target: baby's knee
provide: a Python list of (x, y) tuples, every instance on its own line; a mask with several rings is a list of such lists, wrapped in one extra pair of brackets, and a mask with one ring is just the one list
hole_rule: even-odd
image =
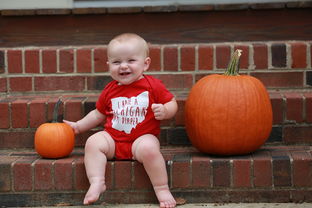
[(140, 145), (139, 151), (136, 152), (142, 157), (140, 158), (150, 159), (154, 159), (155, 157), (159, 157), (160, 153), (161, 155), (159, 145), (157, 143), (153, 142), (145, 141), (147, 142), (142, 142)]
[(98, 143), (96, 138), (93, 134), (92, 136), (90, 136), (87, 140), (85, 144), (85, 150), (91, 150), (97, 147), (98, 145)]

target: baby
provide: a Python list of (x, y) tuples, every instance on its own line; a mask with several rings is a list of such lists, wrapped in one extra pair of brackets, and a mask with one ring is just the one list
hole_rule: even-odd
[(97, 126), (105, 120), (104, 130), (96, 133), (88, 138), (85, 147), (85, 155), (84, 159), (87, 175), (90, 185), (84, 199), (84, 204), (90, 204), (98, 200), (100, 194), (106, 190), (105, 179), (105, 172), (106, 164), (108, 159), (124, 160), (134, 159), (142, 163), (150, 179), (161, 208), (170, 208), (176, 206), (176, 202), (169, 189), (168, 180), (165, 161), (160, 151), (160, 144), (157, 136), (160, 132), (160, 120), (169, 119), (173, 117), (177, 111), (177, 103), (174, 97), (165, 87), (160, 80), (148, 75), (143, 75), (144, 71), (148, 70), (151, 60), (149, 56), (149, 49), (145, 40), (136, 34), (126, 33), (116, 37), (109, 42), (107, 50), (109, 71), (113, 81), (106, 85), (101, 94), (96, 104), (96, 108), (79, 121), (73, 122), (64, 120), (64, 122), (70, 125), (74, 130), (76, 134), (84, 132)]

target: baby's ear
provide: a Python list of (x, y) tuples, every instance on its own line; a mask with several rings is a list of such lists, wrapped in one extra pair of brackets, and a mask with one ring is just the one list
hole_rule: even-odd
[(145, 66), (144, 71), (146, 71), (148, 69), (151, 62), (151, 58), (150, 57), (146, 57), (148, 58), (145, 58)]

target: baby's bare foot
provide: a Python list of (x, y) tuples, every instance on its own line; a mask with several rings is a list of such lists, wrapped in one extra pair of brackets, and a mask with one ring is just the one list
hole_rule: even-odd
[(106, 190), (106, 186), (104, 180), (102, 181), (100, 181), (92, 183), (91, 184), (88, 191), (85, 196), (83, 203), (84, 205), (88, 205), (91, 204), (95, 202), (99, 199), (100, 194), (104, 192)]
[(169, 189), (168, 185), (164, 185), (162, 186), (158, 186), (154, 187), (155, 192), (157, 197), (160, 204), (160, 208), (174, 208), (176, 206), (176, 202)]

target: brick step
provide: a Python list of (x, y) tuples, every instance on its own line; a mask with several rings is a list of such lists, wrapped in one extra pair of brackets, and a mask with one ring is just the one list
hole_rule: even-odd
[[(166, 161), (170, 187), (175, 197), (181, 197), (190, 203), (213, 202), (225, 203), (230, 202), (312, 202), (312, 148), (308, 146), (296, 146), (266, 146), (251, 154), (243, 156), (219, 157), (203, 154), (190, 147), (163, 147), (161, 150)], [(16, 206), (80, 205), (84, 195), (89, 185), (85, 173), (82, 149), (76, 149), (69, 157), (55, 160), (40, 158), (33, 150), (24, 151), (0, 150), (0, 206)], [(156, 203), (156, 199), (148, 178), (142, 165), (136, 161), (109, 161), (107, 167), (106, 182), (108, 189), (98, 203)]]
[[(88, 94), (70, 95), (53, 94), (47, 95), (12, 96), (0, 99), (0, 149), (13, 148), (32, 148), (34, 135), (37, 127), (43, 123), (51, 121), (53, 108), (57, 100), (60, 98), (64, 101), (59, 113), (59, 120), (65, 119), (75, 121), (81, 118), (94, 108), (98, 95), (94, 93), (86, 93)], [(312, 144), (312, 91), (296, 91), (290, 90), (288, 91), (270, 91), (270, 95), (273, 108), (273, 129), (270, 137), (267, 142), (269, 143), (288, 144)], [(162, 122), (161, 127), (160, 141), (163, 146), (170, 145), (190, 145), (185, 131), (183, 109), (187, 97), (187, 93), (176, 92), (176, 96), (179, 104), (179, 110), (177, 114), (173, 119)], [(76, 136), (76, 147), (80, 147), (84, 146), (86, 139), (93, 133), (100, 129), (98, 128)]]

